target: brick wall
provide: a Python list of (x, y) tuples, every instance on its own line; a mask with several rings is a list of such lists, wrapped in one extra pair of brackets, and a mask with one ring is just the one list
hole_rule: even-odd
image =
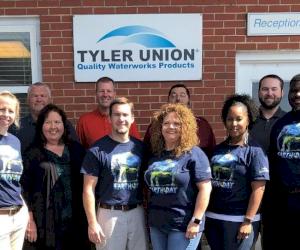
[[(251, 12), (300, 12), (300, 2), (293, 0), (151, 0), (41, 0), (5, 1), (1, 0), (0, 5), (0, 15), (39, 15), (41, 23), (41, 36), (42, 68), (43, 80), (51, 86), (55, 103), (63, 107), (74, 124), (81, 114), (92, 109), (95, 105), (95, 83), (74, 83), (73, 66), (72, 31), (72, 15), (79, 14), (112, 14), (163, 13), (203, 13), (203, 80), (186, 82), (192, 93), (192, 108), (197, 115), (202, 115), (211, 123), (218, 141), (222, 140), (225, 134), (220, 118), (220, 111), (223, 102), (227, 95), (234, 93), (235, 77), (235, 59), (236, 51), (244, 50), (299, 49), (300, 36), (282, 36), (246, 37), (246, 13)], [(128, 96), (135, 104), (135, 112), (136, 120), (142, 132), (146, 129), (153, 111), (159, 108), (161, 104), (166, 102), (166, 95), (173, 82), (131, 82), (117, 84), (117, 91), (119, 95)]]

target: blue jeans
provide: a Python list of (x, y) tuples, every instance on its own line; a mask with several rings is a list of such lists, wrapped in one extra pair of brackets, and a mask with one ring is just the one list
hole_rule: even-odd
[(165, 232), (160, 231), (158, 228), (154, 227), (150, 227), (150, 235), (153, 248), (153, 250), (175, 250), (173, 249), (180, 250), (196, 250), (201, 238), (202, 232), (199, 232), (195, 238), (191, 239), (186, 238), (185, 236), (185, 232), (175, 231), (171, 231), (167, 233)]
[(252, 223), (252, 229), (253, 229), (251, 233), (247, 239), (238, 240), (237, 237), (241, 222), (232, 222), (214, 219), (206, 217), (205, 232), (206, 237), (209, 245), (210, 245), (211, 250), (250, 250), (257, 238), (259, 230), (260, 222), (258, 221)]

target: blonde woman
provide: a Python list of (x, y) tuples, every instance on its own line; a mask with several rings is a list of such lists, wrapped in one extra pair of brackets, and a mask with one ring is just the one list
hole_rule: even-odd
[(19, 102), (16, 97), (16, 96), (7, 91), (0, 92), (0, 226), (0, 249), (21, 250), (23, 245), (25, 232), (28, 220), (28, 210), (21, 196), (21, 189), (19, 181), (23, 170), (20, 148), (20, 141), (13, 135), (7, 132), (9, 128), (12, 124), (19, 125)]
[(208, 160), (204, 152), (198, 147), (197, 126), (194, 115), (189, 108), (181, 104), (164, 104), (161, 109), (154, 117), (151, 130), (152, 134), (151, 139), (151, 149), (153, 154), (149, 161), (148, 168), (145, 173), (145, 180), (150, 192), (148, 208), (148, 218), (150, 229), (151, 242), (154, 250), (169, 250), (174, 249), (179, 250), (192, 249), (196, 249), (200, 240), (204, 225), (204, 213), (208, 204), (211, 187), (211, 174)]

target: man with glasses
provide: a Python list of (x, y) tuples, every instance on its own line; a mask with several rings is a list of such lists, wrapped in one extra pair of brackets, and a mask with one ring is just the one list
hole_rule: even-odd
[[(200, 116), (195, 116), (198, 128), (197, 134), (200, 142), (199, 147), (205, 152), (208, 157), (209, 158), (212, 154), (213, 149), (216, 143), (214, 134), (210, 125), (206, 119)], [(181, 103), (189, 107), (191, 106), (190, 99), (190, 93), (189, 89), (183, 84), (181, 83), (179, 84), (173, 85), (170, 89), (168, 95), (168, 102), (171, 103)], [(144, 140), (145, 144), (149, 146), (150, 145), (151, 129), (151, 124), (150, 124), (145, 134)]]

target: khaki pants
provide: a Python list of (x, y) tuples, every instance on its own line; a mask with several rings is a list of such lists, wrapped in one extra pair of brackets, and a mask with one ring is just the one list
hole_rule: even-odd
[(13, 215), (5, 214), (0, 214), (0, 249), (7, 250), (22, 250), (25, 234), (26, 229), (28, 222), (29, 216), (27, 208), (25, 204), (17, 213)]
[(148, 250), (148, 242), (146, 234), (145, 217), (144, 210), (141, 205), (136, 208), (128, 211), (113, 210), (101, 208), (98, 208), (97, 213), (97, 219), (106, 237), (106, 241), (104, 244), (96, 245), (97, 250), (137, 250)]

